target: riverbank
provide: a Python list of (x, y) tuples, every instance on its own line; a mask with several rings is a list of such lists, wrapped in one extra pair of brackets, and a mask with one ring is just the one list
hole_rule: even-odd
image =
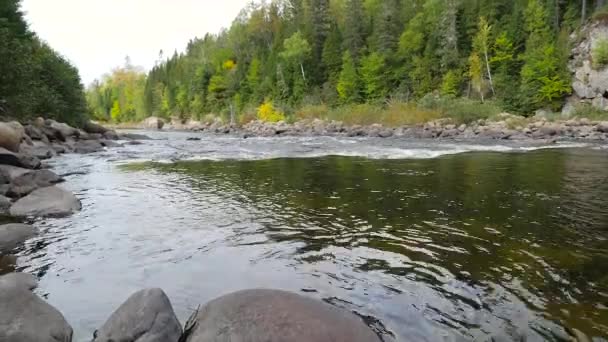
[(149, 129), (202, 132), (216, 134), (233, 134), (245, 137), (302, 136), (334, 136), (357, 137), (400, 138), (470, 140), (502, 140), (521, 141), (532, 140), (555, 141), (560, 140), (594, 142), (608, 142), (608, 121), (600, 121), (583, 118), (576, 118), (565, 120), (550, 120), (546, 118), (527, 118), (503, 113), (492, 119), (482, 119), (467, 123), (457, 123), (450, 119), (439, 119), (418, 124), (393, 127), (385, 126), (380, 124), (360, 125), (348, 125), (340, 121), (327, 121), (318, 119), (306, 120), (301, 120), (294, 123), (280, 122), (273, 123), (255, 120), (242, 125), (228, 124), (218, 121), (203, 122), (190, 120), (186, 122), (176, 120), (166, 123), (160, 118), (148, 118), (145, 122), (116, 125), (115, 128)]

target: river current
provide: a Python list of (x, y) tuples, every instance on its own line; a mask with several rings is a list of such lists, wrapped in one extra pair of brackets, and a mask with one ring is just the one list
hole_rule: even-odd
[[(541, 146), (387, 139), (365, 139), (321, 137), (243, 138), (180, 133), (145, 132), (156, 139), (88, 155), (65, 155), (49, 161), (57, 173), (72, 173), (61, 186), (74, 192), (83, 202), (83, 211), (67, 218), (38, 220), (34, 223), (42, 232), (23, 247), (17, 256), (0, 259), (0, 273), (16, 269), (36, 275), (40, 280), (39, 293), (64, 314), (75, 330), (75, 341), (89, 341), (93, 333), (130, 294), (144, 287), (161, 287), (168, 294), (182, 323), (202, 303), (231, 291), (259, 287), (285, 289), (316, 298), (357, 313), (386, 341), (569, 341), (573, 338), (606, 341), (608, 334), (608, 150), (603, 146), (572, 144)], [(187, 141), (188, 137), (200, 137), (201, 141)]]

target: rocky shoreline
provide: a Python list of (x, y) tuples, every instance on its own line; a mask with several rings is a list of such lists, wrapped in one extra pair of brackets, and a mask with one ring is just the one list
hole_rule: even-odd
[(259, 121), (252, 121), (242, 126), (225, 124), (220, 121), (210, 122), (189, 121), (184, 123), (177, 120), (167, 123), (158, 118), (149, 118), (138, 125), (131, 126), (131, 128), (202, 132), (214, 134), (230, 134), (243, 136), (244, 138), (255, 137), (294, 136), (334, 136), (357, 137), (430, 139), (461, 140), (498, 140), (525, 141), (537, 140), (547, 142), (554, 142), (560, 140), (594, 142), (608, 142), (608, 121), (595, 121), (583, 118), (577, 118), (559, 121), (551, 121), (542, 117), (537, 117), (529, 119), (504, 113), (498, 116), (496, 120), (480, 120), (467, 124), (455, 124), (449, 119), (441, 119), (421, 124), (396, 127), (387, 127), (379, 124), (365, 125), (347, 125), (341, 122), (315, 119), (299, 121), (294, 123), (281, 122), (275, 123)]
[[(161, 289), (144, 289), (130, 296), (91, 337), (93, 342), (196, 342), (219, 341), (300, 341), (323, 342), (328, 341), (378, 342), (380, 338), (355, 314), (298, 294), (275, 290), (248, 290), (226, 295), (199, 307), (182, 328), (168, 297)], [(81, 209), (81, 202), (75, 195), (57, 186), (65, 179), (48, 169), (44, 161), (62, 153), (91, 153), (101, 151), (106, 148), (123, 146), (116, 140), (125, 140), (129, 143), (136, 143), (147, 136), (132, 134), (120, 134), (93, 123), (88, 123), (81, 130), (53, 120), (39, 119), (25, 125), (15, 122), (0, 122), (0, 216), (19, 220), (31, 218), (60, 217), (69, 216)], [(0, 341), (23, 342), (72, 341), (74, 331), (61, 312), (32, 292), (37, 286), (37, 279), (31, 275), (22, 273), (9, 273), (0, 277)], [(38, 233), (34, 226), (22, 223), (0, 224), (0, 257), (8, 257), (26, 241)]]

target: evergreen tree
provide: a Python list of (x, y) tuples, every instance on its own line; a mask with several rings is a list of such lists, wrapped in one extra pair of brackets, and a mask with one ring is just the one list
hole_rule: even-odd
[(345, 51), (343, 58), (342, 69), (337, 86), (337, 92), (342, 103), (347, 103), (358, 102), (360, 99), (360, 82), (355, 63), (349, 51)]

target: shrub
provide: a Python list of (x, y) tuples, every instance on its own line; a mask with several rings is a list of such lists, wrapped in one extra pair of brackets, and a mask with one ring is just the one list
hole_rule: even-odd
[(598, 41), (592, 51), (593, 66), (596, 70), (604, 67), (608, 65), (608, 39), (604, 38)]
[(572, 116), (580, 118), (587, 118), (593, 120), (608, 120), (608, 112), (595, 107), (589, 104), (581, 104), (576, 106)]
[(324, 119), (328, 116), (329, 109), (327, 105), (322, 104), (318, 105), (306, 105), (295, 111), (294, 120), (299, 121), (297, 120), (301, 120)]
[(481, 119), (486, 119), (496, 115), (502, 112), (502, 110), (498, 105), (491, 101), (487, 101), (483, 103), (478, 101), (465, 98), (450, 98), (429, 94), (421, 99), (419, 102), (419, 106), (426, 109), (438, 111), (443, 117), (452, 119), (457, 123), (469, 123)]
[(258, 111), (257, 115), (260, 120), (268, 122), (274, 122), (285, 121), (285, 117), (284, 113), (279, 110), (275, 109), (272, 101), (266, 100), (259, 108), (258, 106)]

